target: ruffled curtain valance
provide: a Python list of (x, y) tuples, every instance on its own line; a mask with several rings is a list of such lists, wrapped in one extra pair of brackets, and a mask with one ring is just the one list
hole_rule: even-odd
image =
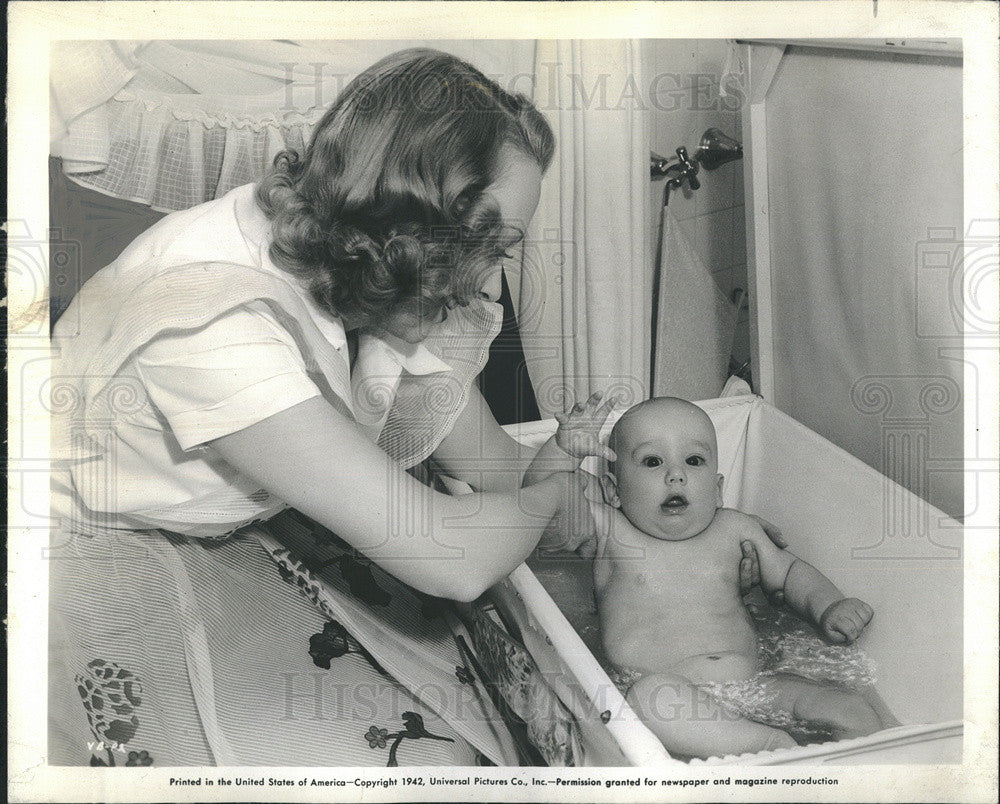
[(279, 151), (290, 148), (301, 151), (322, 112), (321, 108), (279, 119), (269, 98), (259, 100), (258, 108), (231, 109), (209, 96), (179, 96), (171, 96), (121, 91), (101, 108), (101, 124), (108, 135), (87, 145), (97, 144), (107, 155), (95, 171), (89, 163), (64, 155), (64, 171), (77, 183), (110, 195), (146, 204), (159, 211), (178, 211), (218, 197), (236, 187), (257, 180)]
[[(302, 151), (327, 106), (356, 74), (392, 51), (429, 43), (397, 40), (342, 42), (233, 41), (164, 42), (61, 42), (53, 44), (51, 78), (52, 154), (61, 158), (65, 174), (78, 184), (118, 198), (139, 202), (161, 211), (181, 210), (220, 196), (235, 187), (258, 180), (279, 151), (289, 148)], [(448, 42), (434, 45), (468, 60), (505, 85), (531, 68), (535, 43), (527, 40), (514, 42)]]

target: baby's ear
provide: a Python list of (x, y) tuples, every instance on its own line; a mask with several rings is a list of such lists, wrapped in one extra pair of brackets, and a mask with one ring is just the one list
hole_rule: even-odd
[(610, 472), (606, 472), (600, 477), (599, 481), (605, 502), (615, 508), (621, 508), (621, 502), (617, 492), (617, 484), (615, 476)]
[(723, 490), (724, 476), (721, 474), (717, 474), (716, 480), (717, 484), (717, 507), (723, 507)]

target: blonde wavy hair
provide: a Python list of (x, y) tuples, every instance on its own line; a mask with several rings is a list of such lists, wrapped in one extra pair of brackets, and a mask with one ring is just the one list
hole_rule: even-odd
[(499, 152), (507, 145), (536, 160), (543, 172), (550, 164), (554, 149), (554, 135), (543, 117), (524, 95), (508, 93), (472, 66), (448, 54), (425, 48), (395, 52), (354, 78), (322, 118), (303, 157), (290, 150), (277, 155), (271, 172), (257, 185), (256, 200), (272, 223), (271, 258), (278, 266), (304, 280), (318, 305), (332, 313), (379, 321), (401, 307), (431, 318), (454, 304), (467, 304), (478, 290), (481, 275), (501, 257), (505, 234), (497, 205), (484, 191), (497, 177)]

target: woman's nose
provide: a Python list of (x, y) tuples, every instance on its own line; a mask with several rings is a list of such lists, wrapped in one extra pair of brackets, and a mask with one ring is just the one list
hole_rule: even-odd
[(497, 271), (491, 275), (480, 289), (478, 294), (480, 298), (493, 302), (497, 302), (500, 298), (501, 292), (501, 271)]

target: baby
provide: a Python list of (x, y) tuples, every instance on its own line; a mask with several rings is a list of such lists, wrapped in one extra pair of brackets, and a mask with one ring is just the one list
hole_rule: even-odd
[(711, 419), (698, 407), (679, 398), (654, 398), (630, 408), (614, 426), (607, 448), (600, 446), (596, 436), (611, 407), (593, 398), (559, 419), (560, 429), (540, 455), (551, 455), (557, 446), (575, 460), (592, 453), (609, 459), (609, 471), (600, 481), (607, 506), (595, 506), (598, 539), (594, 578), (603, 643), (607, 657), (631, 684), (626, 699), (673, 755), (699, 758), (796, 746), (786, 727), (815, 723), (836, 739), (866, 735), (884, 728), (879, 715), (860, 695), (846, 688), (762, 667), (754, 624), (742, 600), (739, 575), (744, 543), (750, 541), (758, 557), (761, 585), (768, 594), (782, 593), (786, 605), (816, 626), (829, 642), (846, 644), (858, 639), (874, 611), (858, 598), (847, 598), (815, 568), (774, 545), (753, 517), (722, 507), (722, 476), (717, 472), (717, 439)]

